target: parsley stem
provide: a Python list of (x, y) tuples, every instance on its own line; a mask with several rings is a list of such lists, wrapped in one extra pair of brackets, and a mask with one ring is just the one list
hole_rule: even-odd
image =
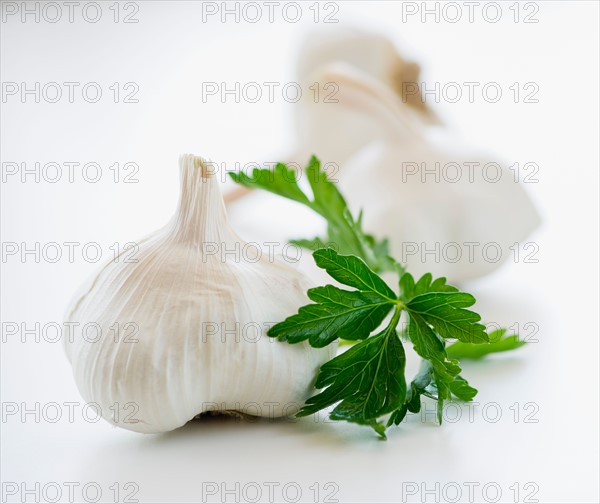
[(396, 304), (396, 308), (394, 309), (394, 313), (390, 322), (388, 326), (388, 332), (387, 337), (391, 334), (395, 334), (396, 333), (396, 329), (398, 325), (401, 313), (404, 307), (404, 305), (400, 302)]

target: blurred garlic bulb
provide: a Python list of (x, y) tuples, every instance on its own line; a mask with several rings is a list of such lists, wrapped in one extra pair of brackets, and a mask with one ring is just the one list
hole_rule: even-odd
[[(302, 166), (310, 153), (315, 153), (325, 163), (332, 162), (340, 167), (334, 175), (353, 212), (364, 209), (364, 228), (378, 237), (389, 237), (393, 256), (406, 263), (413, 274), (431, 272), (458, 282), (490, 273), (511, 256), (510, 247), (526, 238), (539, 225), (539, 217), (528, 196), (509, 171), (499, 167), (499, 177), (492, 171), (494, 183), (482, 173), (482, 167), (492, 161), (479, 153), (442, 144), (438, 132), (431, 125), (433, 114), (400, 92), (403, 82), (418, 82), (418, 66), (406, 62), (397, 54), (389, 40), (377, 35), (343, 31), (339, 34), (311, 38), (304, 47), (299, 64), (299, 79), (307, 86), (317, 81), (322, 89), (329, 83), (336, 84), (335, 103), (317, 102), (310, 97), (301, 102), (296, 121), (300, 145), (289, 159)], [(455, 163), (463, 170), (458, 179), (451, 169)], [(420, 95), (411, 96), (423, 105)], [(472, 169), (464, 163), (479, 163)]]
[[(199, 414), (209, 411), (236, 412), (272, 417), (294, 414), (311, 392), (316, 369), (333, 355), (334, 349), (314, 349), (305, 344), (283, 344), (264, 335), (270, 324), (280, 321), (307, 302), (305, 277), (282, 261), (257, 254), (239, 253), (246, 248), (229, 226), (217, 180), (210, 175), (201, 158), (185, 155), (180, 158), (181, 192), (177, 213), (167, 225), (140, 243), (135, 263), (120, 261), (108, 263), (75, 300), (66, 318), (76, 329), (65, 347), (79, 390), (86, 401), (98, 404), (105, 419), (118, 426), (143, 433), (165, 432), (181, 426)], [(85, 331), (86, 326), (95, 326), (96, 331)]]

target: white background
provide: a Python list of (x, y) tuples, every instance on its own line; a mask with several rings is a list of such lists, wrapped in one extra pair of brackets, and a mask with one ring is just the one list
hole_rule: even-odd
[[(334, 489), (339, 502), (451, 501), (457, 485), (462, 491), (461, 503), (468, 501), (468, 483), (475, 484), (474, 501), (492, 501), (494, 490), (481, 494), (486, 482), (502, 490), (501, 502), (515, 502), (514, 483), (520, 488), (519, 501), (538, 488), (533, 498), (545, 503), (598, 501), (598, 2), (539, 2), (538, 24), (513, 23), (508, 2), (503, 4), (503, 20), (492, 25), (477, 15), (475, 23), (401, 21), (401, 2), (339, 2), (338, 25), (315, 24), (305, 3), (302, 22), (246, 23), (202, 21), (201, 2), (138, 2), (137, 24), (113, 23), (110, 2), (103, 3), (103, 18), (93, 25), (76, 16), (74, 23), (21, 22), (18, 15), (1, 24), (1, 77), (3, 82), (97, 81), (107, 93), (111, 83), (138, 82), (138, 104), (113, 103), (109, 98), (98, 103), (23, 103), (15, 96), (2, 103), (1, 130), (2, 161), (97, 161), (105, 167), (115, 161), (135, 161), (140, 167), (137, 184), (114, 184), (107, 176), (97, 183), (21, 183), (16, 176), (2, 184), (2, 240), (17, 242), (98, 242), (105, 245), (135, 240), (166, 223), (174, 208), (178, 189), (177, 156), (187, 151), (226, 163), (275, 160), (293, 148), (292, 106), (281, 99), (271, 103), (201, 103), (201, 82), (292, 81), (295, 59), (299, 44), (311, 30), (353, 25), (387, 34), (405, 54), (422, 63), (425, 81), (536, 81), (540, 88), (538, 104), (440, 103), (434, 107), (466, 142), (509, 159), (535, 161), (540, 165), (539, 182), (527, 187), (544, 221), (532, 238), (540, 245), (539, 264), (508, 263), (493, 275), (464, 286), (478, 297), (478, 311), (506, 325), (536, 322), (539, 341), (515, 353), (464, 366), (467, 375), (478, 388), (481, 405), (496, 401), (503, 415), (497, 423), (487, 422), (483, 407), (475, 408), (471, 422), (466, 407), (460, 421), (437, 427), (430, 416), (425, 423), (416, 415), (381, 442), (365, 427), (309, 421), (256, 423), (225, 421), (195, 422), (166, 435), (142, 435), (83, 420), (80, 406), (73, 422), (7, 418), (2, 421), (1, 480), (31, 487), (58, 482), (67, 501), (66, 482), (78, 482), (74, 500), (82, 502), (81, 485), (95, 481), (103, 490), (102, 503), (115, 500), (110, 486), (117, 482), (123, 500), (127, 481), (136, 484), (138, 502), (202, 502), (204, 483), (215, 482), (233, 490), (228, 502), (254, 497), (250, 482), (261, 484), (264, 502), (269, 500), (266, 482), (275, 482), (275, 500), (284, 501), (280, 490), (287, 482), (301, 486), (303, 502), (314, 502), (314, 483), (318, 483), (321, 501)], [(39, 263), (8, 258), (2, 265), (1, 320), (27, 323), (60, 321), (75, 288), (98, 267), (78, 258), (75, 262)], [(82, 402), (60, 344), (2, 337), (2, 403)], [(267, 239), (303, 235), (303, 222), (286, 220), (285, 205), (278, 209)], [(230, 209), (232, 220), (246, 239), (262, 239), (251, 222), (251, 199)], [(411, 483), (439, 490), (438, 494), (406, 496)], [(526, 403), (535, 403), (534, 423), (524, 422)], [(19, 493), (8, 502), (19, 502), (25, 497)]]

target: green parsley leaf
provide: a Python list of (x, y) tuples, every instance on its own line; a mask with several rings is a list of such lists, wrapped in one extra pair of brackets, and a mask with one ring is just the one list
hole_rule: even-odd
[(407, 334), (417, 353), (428, 362), (428, 366), (422, 369), (411, 385), (410, 394), (407, 398), (405, 406), (396, 411), (390, 418), (389, 422), (397, 424), (404, 418), (407, 412), (420, 409), (420, 395), (426, 395), (437, 400), (438, 407), (437, 416), (441, 424), (444, 401), (450, 400), (453, 396), (466, 401), (471, 401), (477, 392), (459, 374), (461, 370), (457, 360), (449, 359), (445, 347), (445, 339), (457, 339), (471, 343), (484, 343), (489, 340), (478, 314), (465, 309), (475, 303), (473, 296), (458, 291), (455, 287), (447, 285), (444, 277), (434, 280), (430, 274), (423, 275), (416, 283), (410, 274), (406, 273), (400, 279), (401, 298), (409, 317)]
[(335, 403), (339, 402), (330, 415), (331, 419), (353, 422), (373, 427), (379, 435), (385, 438), (385, 429), (376, 419), (394, 410), (402, 405), (406, 395), (406, 386), (404, 371), (406, 359), (403, 346), (396, 332), (399, 312), (384, 331), (357, 344), (322, 366), (315, 386), (326, 390), (307, 400), (306, 405), (299, 411), (298, 416), (310, 415)]
[(237, 183), (252, 188), (262, 188), (291, 200), (310, 206), (310, 202), (308, 198), (302, 191), (298, 185), (296, 179), (297, 175), (295, 171), (290, 169), (284, 163), (278, 163), (273, 170), (254, 168), (251, 177), (242, 172), (236, 173), (230, 173), (231, 178)]
[(313, 199), (312, 206), (319, 214), (326, 218), (328, 222), (334, 223), (339, 221), (341, 216), (347, 211), (347, 206), (346, 202), (337, 188), (334, 183), (328, 180), (327, 174), (321, 169), (320, 162), (315, 156), (312, 156), (305, 170), (313, 195)]
[(322, 249), (314, 252), (313, 256), (316, 263), (320, 268), (325, 269), (330, 276), (342, 284), (350, 286), (363, 291), (372, 292), (378, 294), (383, 298), (395, 301), (397, 296), (382, 279), (370, 269), (360, 258), (353, 256), (342, 256), (332, 249)]
[(519, 339), (518, 335), (512, 335), (506, 336), (507, 329), (499, 329), (489, 334), (489, 345), (475, 345), (458, 341), (447, 347), (447, 352), (450, 357), (457, 359), (480, 359), (491, 353), (503, 352), (513, 350), (525, 345), (527, 343)]
[(317, 249), (327, 248), (328, 246), (320, 237), (316, 237), (312, 239), (296, 239), (290, 240), (290, 243), (300, 247), (308, 249), (314, 251), (319, 250)]
[(438, 403), (438, 420), (441, 424), (443, 401), (451, 398), (451, 392), (450, 385), (458, 376), (461, 370), (458, 365), (458, 361), (449, 360), (446, 355), (444, 342), (424, 320), (417, 315), (409, 315), (408, 335), (413, 344), (415, 351), (423, 358), (430, 362), (431, 368), (429, 372), (431, 375), (431, 381), (430, 386), (434, 388), (430, 392), (430, 396), (437, 399)]
[(338, 338), (349, 340), (354, 340), (367, 338), (373, 330), (379, 326), (393, 307), (393, 303), (371, 291), (347, 291), (328, 285), (308, 290), (308, 297), (317, 303), (301, 307), (298, 313), (271, 327), (268, 335), (290, 343), (297, 343), (308, 339), (311, 346), (318, 348), (326, 346)]
[(408, 412), (417, 413), (421, 410), (421, 395), (435, 398), (428, 389), (433, 379), (433, 368), (431, 364), (428, 360), (423, 360), (418, 373), (412, 381), (403, 405), (391, 414), (388, 420), (387, 426), (398, 425), (402, 422)]
[(406, 303), (406, 308), (411, 317), (430, 325), (445, 339), (456, 339), (469, 343), (484, 343), (489, 341), (484, 324), (477, 323), (482, 319), (477, 313), (464, 309), (471, 306), (475, 303), (475, 298), (470, 294), (459, 292), (430, 292), (430, 293), (418, 295)]
[(416, 282), (410, 273), (401, 274), (399, 283), (402, 295), (401, 294), (401, 299), (407, 301), (419, 295), (434, 292), (457, 292), (458, 288), (446, 284), (446, 279), (443, 277), (436, 279), (434, 282), (430, 273), (424, 275)]
[(449, 388), (453, 395), (465, 402), (471, 401), (477, 393), (476, 389), (470, 386), (466, 380), (460, 376), (457, 376), (456, 379), (449, 384)]

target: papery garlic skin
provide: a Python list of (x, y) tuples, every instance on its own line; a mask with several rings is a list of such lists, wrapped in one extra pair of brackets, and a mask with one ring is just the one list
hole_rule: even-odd
[[(309, 283), (301, 273), (283, 262), (258, 253), (251, 254), (229, 226), (217, 180), (208, 174), (202, 159), (189, 155), (180, 157), (181, 193), (178, 210), (169, 224), (141, 242), (133, 264), (120, 260), (109, 263), (87, 285), (68, 311), (66, 321), (76, 324), (73, 336), (65, 345), (79, 390), (86, 401), (98, 404), (105, 419), (123, 428), (146, 433), (166, 432), (181, 426), (199, 414), (208, 411), (234, 411), (258, 416), (275, 417), (294, 414), (310, 395), (318, 367), (335, 355), (334, 345), (321, 349), (311, 348), (306, 342), (294, 345), (279, 342), (265, 335), (269, 326), (284, 319), (309, 302), (306, 293)], [(81, 331), (88, 323), (100, 330), (99, 342)], [(115, 327), (119, 328), (119, 337), (115, 336)]]

